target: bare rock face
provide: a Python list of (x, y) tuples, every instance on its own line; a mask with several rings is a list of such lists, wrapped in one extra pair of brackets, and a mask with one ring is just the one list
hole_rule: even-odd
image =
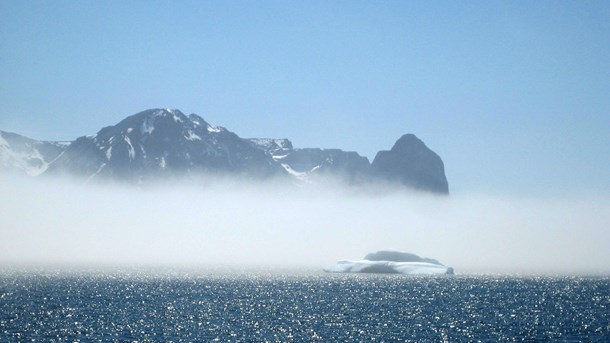
[(448, 183), (445, 174), (444, 165), (440, 157), (426, 146), (422, 141), (412, 134), (405, 134), (394, 145), (390, 151), (379, 151), (376, 156), (371, 166), (373, 177), (392, 182), (398, 182), (408, 187), (424, 191), (429, 191), (434, 193), (449, 194)]

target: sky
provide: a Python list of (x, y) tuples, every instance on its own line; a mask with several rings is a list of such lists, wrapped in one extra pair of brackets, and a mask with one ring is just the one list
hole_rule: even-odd
[(395, 249), (435, 258), (461, 272), (609, 273), (610, 249), (610, 3), (606, 1), (101, 1), (0, 1), (0, 10), (0, 129), (43, 140), (70, 140), (96, 132), (146, 108), (175, 108), (199, 115), (244, 137), (289, 138), (296, 147), (338, 148), (361, 153), (372, 161), (377, 151), (390, 149), (400, 135), (414, 133), (443, 158), (451, 194), (448, 198), (398, 192), (366, 194), (326, 184), (299, 192), (272, 184), (258, 185), (221, 182), (200, 188), (185, 183), (138, 191), (119, 185), (83, 185), (62, 179), (51, 182), (0, 177), (0, 263), (114, 263), (304, 265), (318, 269), (339, 259), (357, 259), (374, 250)]
[(610, 195), (610, 3), (606, 1), (180, 1), (4, 1), (0, 5), (0, 129), (43, 140), (71, 140), (116, 123), (127, 116), (149, 108), (175, 108), (204, 117), (210, 123), (225, 127), (243, 137), (290, 138), (295, 147), (324, 147), (356, 151), (372, 160), (378, 150), (388, 150), (403, 133), (414, 133), (443, 158), (451, 194), (494, 194), (539, 197), (564, 197), (585, 193)]

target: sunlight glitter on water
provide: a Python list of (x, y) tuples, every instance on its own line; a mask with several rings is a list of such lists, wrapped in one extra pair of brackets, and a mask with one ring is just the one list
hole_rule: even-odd
[(65, 340), (78, 341), (101, 340), (138, 341), (392, 341), (467, 341), (472, 340), (493, 341), (513, 339), (538, 340), (571, 340), (602, 341), (610, 337), (608, 314), (610, 310), (610, 277), (508, 277), (494, 276), (408, 277), (393, 275), (333, 275), (318, 273), (292, 274), (256, 273), (244, 274), (166, 273), (150, 274), (138, 272), (122, 273), (0, 273), (0, 335), (7, 340)]

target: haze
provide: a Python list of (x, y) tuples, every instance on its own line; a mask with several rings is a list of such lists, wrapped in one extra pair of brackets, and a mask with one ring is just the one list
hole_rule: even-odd
[(146, 188), (116, 184), (83, 184), (64, 180), (40, 180), (3, 178), (0, 182), (0, 225), (3, 237), (0, 241), (0, 265), (31, 264), (128, 265), (216, 267), (302, 267), (321, 268), (340, 259), (359, 259), (369, 252), (384, 249), (396, 249), (434, 258), (462, 273), (559, 273), (596, 274), (609, 272), (610, 248), (610, 202), (607, 198), (583, 195), (560, 199), (496, 197), (484, 194), (441, 197), (409, 192), (324, 186), (300, 188), (274, 183), (249, 183), (224, 181), (172, 184)]
[(387, 150), (405, 133), (414, 133), (443, 159), (451, 197), (439, 198), (423, 194), (375, 189), (359, 190), (325, 185), (301, 190), (277, 184), (245, 184), (225, 180), (212, 184), (167, 184), (150, 189), (116, 184), (86, 185), (67, 179), (18, 179), (0, 173), (0, 266), (17, 264), (307, 266), (319, 269), (340, 259), (357, 259), (372, 251), (391, 248), (436, 258), (458, 272), (561, 273), (610, 273), (610, 67), (610, 1), (267, 1), (39, 1), (1, 0), (0, 9), (0, 130), (17, 133), (37, 140), (72, 141), (149, 108), (174, 108), (200, 115), (211, 124), (225, 127), (241, 137), (288, 138), (296, 148), (320, 147), (356, 151), (372, 161), (379, 150)]

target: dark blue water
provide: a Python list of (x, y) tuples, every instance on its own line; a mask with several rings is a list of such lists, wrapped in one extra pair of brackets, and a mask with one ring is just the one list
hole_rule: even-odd
[(395, 275), (337, 275), (318, 273), (291, 274), (275, 273), (240, 274), (166, 273), (100, 273), (2, 272), (0, 276), (0, 341), (292, 341), (483, 341), (525, 340), (530, 341), (610, 341), (610, 277), (515, 277), (493, 276), (415, 277)]

